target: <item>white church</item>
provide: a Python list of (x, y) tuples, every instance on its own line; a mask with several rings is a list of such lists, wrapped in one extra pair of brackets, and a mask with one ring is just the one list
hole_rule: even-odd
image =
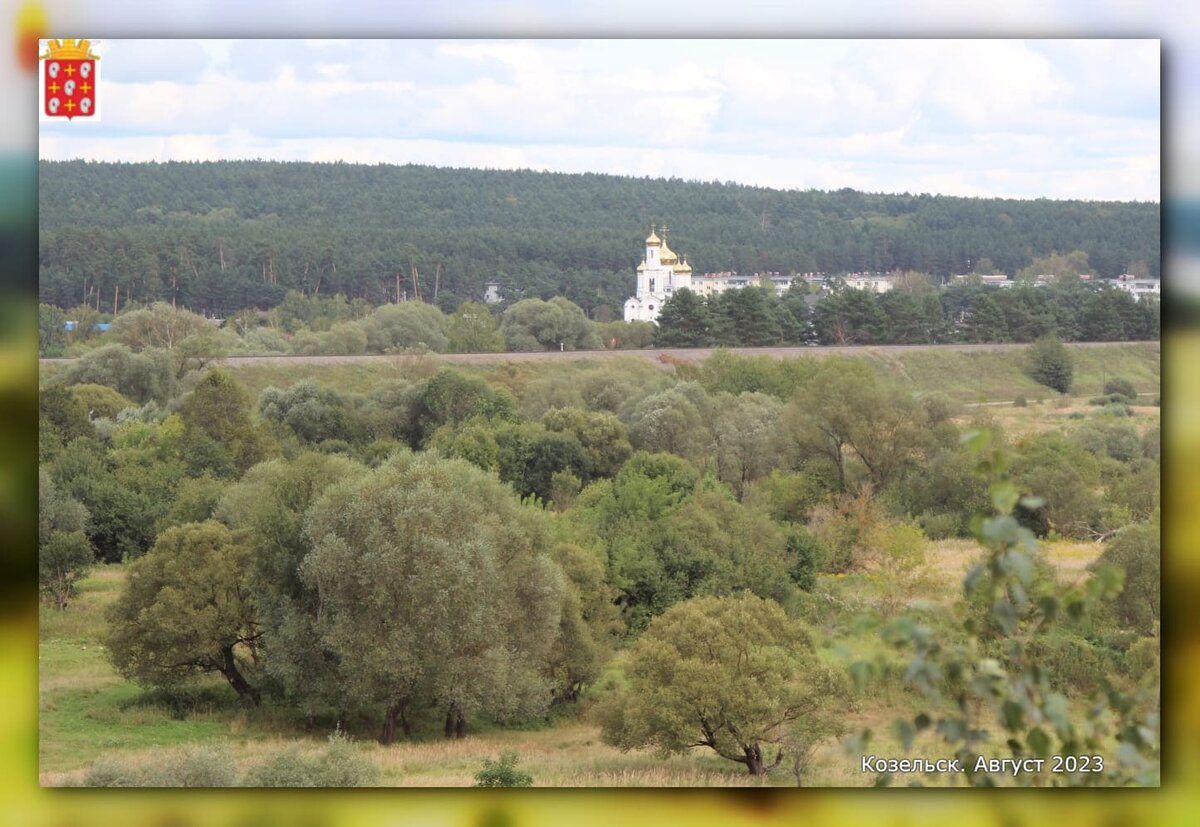
[(626, 322), (639, 321), (656, 321), (663, 303), (677, 290), (683, 288), (693, 289), (692, 278), (692, 268), (686, 263), (686, 257), (681, 258), (669, 248), (667, 241), (668, 229), (665, 225), (661, 228), (662, 238), (658, 236), (653, 225), (645, 243), (645, 254), (642, 262), (637, 268), (637, 282), (636, 295), (628, 299), (624, 306), (624, 318)]

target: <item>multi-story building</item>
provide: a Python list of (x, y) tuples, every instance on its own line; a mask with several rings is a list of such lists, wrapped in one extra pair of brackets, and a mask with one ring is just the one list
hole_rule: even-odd
[(1118, 276), (1113, 282), (1113, 286), (1131, 294), (1138, 301), (1144, 296), (1152, 296), (1156, 298), (1161, 296), (1160, 279), (1142, 278), (1126, 273)]

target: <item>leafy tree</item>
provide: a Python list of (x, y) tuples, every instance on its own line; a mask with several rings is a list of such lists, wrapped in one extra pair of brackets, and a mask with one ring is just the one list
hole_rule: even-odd
[[(850, 480), (850, 459), (857, 458), (864, 466), (868, 479), (878, 492), (883, 490), (921, 455), (929, 434), (927, 412), (901, 389), (882, 385), (871, 368), (859, 360), (830, 357), (824, 360), (784, 412), (784, 427), (795, 451), (802, 460), (815, 457), (831, 460), (837, 473), (838, 490), (847, 491)], [(871, 416), (864, 416), (863, 411), (871, 411)]]
[[(1096, 489), (1100, 481), (1100, 464), (1075, 440), (1068, 439), (1060, 433), (1050, 432), (1025, 439), (1017, 444), (1017, 450), (1010, 461), (1013, 479), (1027, 492), (1045, 492), (1035, 513), (1024, 514), (1030, 527), (1040, 536), (1052, 529), (1065, 536), (1083, 539), (1091, 537), (1100, 520), (1101, 504)], [(1037, 525), (1043, 520), (1044, 526)]]
[(303, 452), (291, 460), (273, 459), (252, 467), (235, 485), (227, 488), (215, 511), (217, 518), (244, 535), (249, 554), (247, 582), (253, 593), (261, 627), (269, 632), (261, 648), (263, 670), (288, 698), (298, 702), (307, 714), (312, 714), (324, 703), (336, 703), (339, 699), (335, 655), (319, 645), (316, 624), (320, 603), (316, 590), (302, 579), (299, 566), (314, 546), (304, 529), (306, 512), (327, 489), (340, 482), (360, 478), (368, 469), (343, 456)]
[(664, 577), (655, 608), (659, 610), (676, 601), (703, 594), (730, 595), (746, 590), (767, 598), (784, 599), (790, 591), (791, 557), (787, 554), (786, 535), (762, 514), (738, 503), (723, 486), (702, 483), (682, 506), (665, 519), (658, 554)]
[(1059, 338), (1051, 335), (1040, 338), (1027, 349), (1026, 356), (1028, 374), (1036, 381), (1061, 393), (1068, 393), (1071, 389), (1073, 373), (1073, 362), (1069, 353)]
[(382, 743), (392, 742), (398, 723), (407, 733), (410, 714), (432, 701), (446, 712), (446, 735), (462, 735), (468, 716), (483, 710), (500, 717), (541, 712), (552, 698), (548, 661), (559, 631), (563, 602), (562, 574), (548, 554), (549, 541), (540, 513), (520, 506), (507, 487), (463, 461), (399, 453), (375, 471), (331, 486), (307, 514), (307, 533), (314, 545), (299, 569), (304, 583), (320, 595), (316, 643), (336, 657), (338, 684), (347, 702), (383, 712)]
[(779, 303), (776, 299), (773, 290), (751, 285), (741, 289), (727, 291), (719, 294), (710, 300), (715, 341), (722, 345), (747, 346), (766, 346), (782, 344), (783, 336)]
[(54, 602), (57, 609), (65, 610), (74, 594), (74, 586), (93, 562), (93, 550), (84, 531), (88, 518), (86, 507), (56, 487), (46, 470), (39, 470), (39, 495), (38, 510), (39, 532), (39, 586)]
[(149, 473), (146, 466), (132, 462), (122, 474), (112, 456), (107, 456), (101, 445), (93, 439), (77, 439), (65, 447), (55, 456), (48, 469), (54, 483), (59, 489), (84, 505), (89, 515), (86, 532), (99, 558), (107, 562), (118, 562), (125, 556), (138, 556), (153, 544), (155, 525), (171, 494), (170, 484), (163, 485), (165, 479)]
[(1078, 249), (1066, 254), (1061, 254), (1054, 250), (1048, 255), (1035, 257), (1029, 266), (1021, 269), (1017, 274), (1016, 279), (1023, 281), (1029, 281), (1040, 275), (1048, 275), (1068, 279), (1077, 279), (1080, 274), (1091, 274), (1087, 253)]
[(208, 475), (180, 480), (176, 488), (172, 504), (163, 517), (158, 522), (157, 529), (160, 533), (169, 527), (191, 523), (204, 522), (213, 518), (220, 500), (228, 488), (228, 481)]
[(55, 377), (55, 384), (72, 385), (90, 383), (110, 387), (139, 404), (144, 404), (152, 400), (163, 404), (174, 395), (179, 384), (169, 355), (165, 350), (150, 347), (136, 354), (120, 343), (101, 347), (87, 353)]
[(384, 305), (378, 308), (361, 323), (367, 338), (367, 349), (376, 352), (390, 352), (411, 348), (423, 347), (439, 352), (445, 351), (449, 342), (446, 335), (447, 318), (436, 306), (417, 301)]
[(967, 324), (966, 335), (968, 341), (978, 343), (1006, 342), (1010, 339), (1007, 322), (999, 304), (991, 295), (983, 294), (972, 306)]
[(291, 342), (291, 351), (297, 355), (353, 355), (367, 352), (368, 338), (362, 324), (352, 321), (343, 321), (334, 324), (329, 331), (317, 332), (301, 330), (296, 333)]
[(83, 401), (72, 394), (68, 388), (56, 384), (39, 389), (39, 419), (42, 428), (50, 431), (58, 442), (65, 444), (77, 438), (94, 436), (95, 432), (90, 421), (88, 409)]
[(105, 418), (114, 419), (121, 411), (131, 407), (136, 407), (134, 403), (111, 388), (95, 384), (78, 384), (70, 388), (71, 393), (82, 402), (89, 418)]
[(781, 743), (790, 760), (791, 771), (797, 787), (804, 786), (817, 749), (824, 744), (845, 734), (849, 728), (846, 711), (855, 707), (849, 680), (841, 671), (830, 667), (817, 665), (806, 675), (802, 707), (800, 713), (787, 729)]
[(170, 350), (190, 336), (214, 332), (215, 327), (212, 322), (199, 315), (163, 302), (155, 302), (146, 307), (128, 311), (115, 316), (110, 332), (115, 338), (135, 352), (150, 347)]
[(304, 379), (283, 390), (272, 386), (265, 389), (259, 397), (258, 412), (264, 420), (284, 425), (305, 443), (313, 444), (329, 440), (341, 440), (352, 443), (361, 441), (367, 437), (366, 425), (352, 408), (351, 400), (334, 390), (320, 385), (312, 379)]
[(450, 319), (448, 327), (448, 351), (453, 353), (503, 352), (505, 345), (504, 339), (498, 331), (496, 322), (486, 305), (476, 302), (463, 302), (454, 312)]
[(597, 678), (608, 661), (614, 646), (625, 628), (616, 601), (616, 590), (607, 582), (604, 564), (599, 554), (572, 543), (556, 543), (552, 550), (552, 556), (565, 575), (564, 601), (559, 636), (550, 654), (549, 663), (554, 680), (554, 696), (556, 701), (571, 702), (577, 700), (583, 688)]
[(546, 503), (553, 499), (555, 474), (567, 471), (581, 481), (589, 479), (589, 461), (579, 441), (572, 434), (549, 431), (535, 423), (506, 423), (496, 429), (497, 463), (500, 480), (511, 484), (521, 497), (535, 496)]
[(549, 411), (542, 418), (543, 424), (548, 431), (568, 433), (578, 441), (587, 456), (589, 474), (593, 477), (610, 477), (616, 474), (632, 453), (627, 427), (615, 416), (603, 411), (596, 412), (575, 408), (557, 408)]
[(149, 686), (171, 688), (197, 673), (220, 672), (247, 706), (257, 706), (260, 692), (247, 681), (242, 672), (247, 648), (255, 645), (260, 638), (253, 602), (244, 582), (248, 550), (227, 527), (211, 521), (180, 526), (166, 530), (149, 553), (131, 564), (125, 587), (106, 615), (110, 626), (106, 644), (113, 664), (122, 675)]
[(654, 322), (644, 321), (634, 321), (628, 322), (616, 320), (607, 322), (599, 322), (594, 326), (603, 346), (608, 349), (633, 350), (647, 348), (654, 345), (659, 328)]
[(900, 512), (905, 515), (916, 518), (930, 539), (941, 539), (951, 536), (967, 536), (970, 517), (986, 505), (986, 487), (973, 472), (973, 461), (965, 452), (942, 451), (905, 473), (900, 482), (892, 490)]
[(671, 453), (693, 460), (699, 460), (709, 451), (711, 436), (705, 424), (708, 403), (707, 396), (699, 386), (689, 383), (683, 383), (644, 398), (634, 406), (628, 417), (631, 442), (639, 450)]
[(179, 404), (178, 412), (184, 424), (186, 434), (203, 433), (228, 451), (239, 470), (245, 470), (262, 458), (265, 452), (262, 438), (250, 417), (251, 404), (247, 393), (227, 370), (211, 370)]
[(506, 390), (494, 388), (480, 377), (469, 376), (450, 368), (443, 368), (419, 386), (412, 400), (400, 399), (402, 408), (407, 402), (409, 423), (404, 434), (414, 448), (424, 445), (437, 429), (445, 425), (456, 426), (473, 419), (497, 421), (510, 421), (515, 419), (516, 402)]
[(743, 496), (749, 483), (769, 472), (779, 456), (778, 443), (783, 404), (772, 397), (759, 393), (744, 393), (735, 397), (723, 395), (714, 400), (717, 414), (712, 424), (718, 478), (729, 485), (739, 497)]
[(652, 747), (664, 756), (702, 746), (731, 761), (743, 764), (750, 775), (762, 775), (782, 762), (784, 754), (780, 747), (772, 761), (768, 751), (785, 740), (787, 728), (814, 705), (812, 677), (818, 666), (808, 633), (774, 602), (753, 596), (698, 598), (673, 607), (652, 623), (630, 651), (626, 672), (628, 689), (613, 694), (600, 712), (604, 741), (624, 749)]
[(813, 326), (820, 343), (830, 345), (860, 345), (877, 343), (885, 339), (886, 317), (876, 302), (875, 294), (865, 290), (844, 289), (825, 296), (816, 305), (813, 314)]
[(38, 352), (40, 357), (46, 358), (61, 357), (66, 349), (67, 341), (67, 332), (64, 327), (68, 319), (67, 314), (60, 308), (50, 304), (40, 303), (38, 314)]
[(601, 348), (601, 342), (581, 308), (564, 297), (556, 296), (548, 301), (537, 299), (527, 299), (516, 303), (504, 312), (499, 330), (504, 337), (508, 351), (573, 350), (592, 350)]
[(1090, 341), (1119, 341), (1128, 338), (1125, 326), (1125, 316), (1131, 313), (1135, 300), (1131, 295), (1123, 291), (1109, 288), (1088, 293), (1083, 303), (1078, 320), (1079, 334), (1082, 339)]

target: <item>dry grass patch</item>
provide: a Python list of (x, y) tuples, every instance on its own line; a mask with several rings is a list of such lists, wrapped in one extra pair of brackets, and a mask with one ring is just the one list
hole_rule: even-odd
[(1058, 540), (1042, 543), (1043, 553), (1048, 561), (1053, 565), (1060, 575), (1078, 573), (1083, 571), (1101, 555), (1104, 546), (1098, 541), (1084, 541)]
[[(532, 774), (534, 786), (582, 787), (593, 786), (757, 786), (764, 783), (745, 774), (741, 767), (697, 750), (689, 754), (662, 759), (650, 752), (636, 750), (625, 753), (601, 742), (598, 728), (584, 722), (561, 723), (553, 729), (528, 732), (498, 731), (473, 735), (460, 740), (397, 744), (376, 748), (386, 786), (471, 786), (485, 758), (493, 759), (503, 750), (515, 750), (519, 755), (519, 769)], [(779, 783), (774, 778), (766, 783)]]
[[(971, 565), (981, 559), (983, 551), (973, 539), (957, 538), (930, 542), (926, 559), (947, 585), (959, 586)], [(1099, 556), (1103, 549), (1102, 544), (1096, 541), (1044, 540), (1039, 544), (1045, 559), (1062, 575), (1070, 575), (1082, 572)]]

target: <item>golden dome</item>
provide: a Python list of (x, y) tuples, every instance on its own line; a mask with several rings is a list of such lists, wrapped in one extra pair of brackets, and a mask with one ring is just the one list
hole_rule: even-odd
[(685, 272), (689, 273), (692, 272), (692, 268), (687, 264), (686, 260), (681, 263), (676, 265), (674, 268), (675, 272), (680, 273)]
[(660, 260), (665, 264), (670, 264), (678, 261), (678, 257), (676, 253), (670, 249), (664, 240), (660, 254)]
[(648, 269), (646, 264), (647, 263), (643, 262), (636, 268), (638, 272), (642, 272)]
[(648, 245), (658, 245), (662, 244), (662, 240), (656, 234), (652, 226), (650, 235), (646, 239), (645, 243)]

